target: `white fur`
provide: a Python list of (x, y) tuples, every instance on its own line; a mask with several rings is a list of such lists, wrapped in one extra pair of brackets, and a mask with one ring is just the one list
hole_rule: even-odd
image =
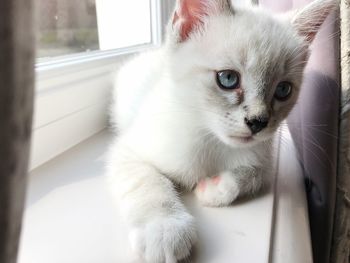
[[(247, 181), (240, 186), (236, 177), (257, 176), (254, 169), (269, 169), (270, 141), (279, 124), (287, 115), (297, 99), (308, 52), (307, 43), (290, 22), (271, 15), (257, 8), (234, 10), (234, 15), (226, 13), (205, 17), (199, 16), (203, 23), (202, 27), (197, 27), (187, 40), (179, 43), (177, 30), (182, 27), (175, 24), (169, 26), (167, 43), (159, 50), (143, 54), (135, 58), (123, 67), (117, 76), (112, 113), (113, 120), (117, 127), (119, 134), (110, 152), (108, 164), (112, 188), (120, 204), (122, 214), (130, 228), (130, 239), (133, 247), (148, 262), (174, 262), (189, 255), (192, 244), (196, 241), (195, 220), (186, 210), (179, 197), (173, 183), (191, 190), (202, 179), (221, 174), (221, 181), (217, 186), (211, 185), (205, 193), (196, 193), (204, 204), (220, 206), (229, 204), (242, 192), (257, 191), (261, 184), (249, 186)], [(215, 82), (215, 70), (230, 69), (237, 69), (242, 75), (242, 84), (245, 90), (244, 103), (239, 104), (237, 94), (220, 91)], [(252, 135), (243, 118), (270, 111), (271, 125), (255, 135), (251, 143), (229, 137)], [(285, 79), (293, 82), (295, 89), (289, 101), (272, 103), (276, 83)], [(253, 169), (251, 174), (235, 174), (234, 170), (242, 167)], [(216, 0), (221, 5), (215, 10), (222, 10), (225, 0)], [(268, 87), (261, 84), (272, 74)], [(267, 95), (262, 99), (257, 95), (262, 91)], [(233, 103), (225, 108), (222, 101)], [(250, 110), (244, 110), (243, 105), (248, 105)]]

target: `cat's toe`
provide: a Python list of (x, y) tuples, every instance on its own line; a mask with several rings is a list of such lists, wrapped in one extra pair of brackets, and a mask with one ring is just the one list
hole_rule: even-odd
[(132, 247), (147, 263), (174, 263), (189, 256), (191, 249), (197, 238), (194, 220), (191, 215), (184, 213), (176, 216), (166, 216), (154, 219), (140, 228), (134, 228), (130, 233), (130, 239)]
[(199, 182), (195, 190), (195, 193), (200, 203), (206, 206), (215, 206), (213, 207), (221, 206), (225, 206), (229, 205), (238, 197), (239, 193), (239, 188), (236, 182), (232, 176), (223, 174), (223, 175), (213, 177), (204, 179)]

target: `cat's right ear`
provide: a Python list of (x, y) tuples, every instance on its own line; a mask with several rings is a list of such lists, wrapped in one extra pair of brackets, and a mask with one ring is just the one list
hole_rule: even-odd
[(212, 15), (216, 15), (223, 12), (233, 12), (230, 2), (230, 0), (177, 0), (175, 10), (173, 14), (171, 29), (175, 34), (178, 42), (182, 42), (186, 41), (193, 32), (200, 29), (203, 25), (208, 17)]
[(339, 0), (315, 0), (300, 10), (292, 13), (291, 20), (293, 27), (297, 30), (298, 34), (304, 37), (307, 43), (311, 43), (319, 29), (330, 12), (334, 10), (339, 4)]

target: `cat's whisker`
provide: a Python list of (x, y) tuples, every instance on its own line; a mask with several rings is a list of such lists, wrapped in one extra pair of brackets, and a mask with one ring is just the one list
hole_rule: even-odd
[[(311, 132), (310, 134), (307, 130), (304, 130), (304, 132), (308, 133), (309, 136), (305, 135), (301, 133), (298, 134), (304, 141), (305, 142), (312, 144), (314, 146), (319, 149), (326, 158), (330, 165), (333, 167), (334, 165), (330, 159), (329, 155), (327, 153), (324, 148), (322, 148), (320, 144), (314, 141), (313, 139), (316, 139), (312, 136)], [(284, 129), (289, 131), (288, 127), (284, 126), (281, 126), (281, 129)], [(306, 147), (305, 143), (304, 145), (303, 143), (303, 148)], [(294, 127), (298, 129), (300, 127)], [(311, 135), (311, 139), (310, 137)]]
[[(306, 127), (309, 129), (312, 129), (316, 131), (318, 132), (316, 133), (321, 133), (331, 137), (335, 139), (336, 139), (340, 138), (336, 135), (329, 132), (324, 131), (318, 128), (319, 127), (325, 127), (327, 126), (322, 126), (318, 125), (320, 126), (303, 125), (301, 126)], [(293, 128), (296, 128), (302, 130), (300, 129), (302, 128), (298, 127), (293, 126)]]
[[(303, 159), (299, 157), (300, 158), (298, 158), (302, 166), (303, 171), (304, 169), (304, 174), (308, 180), (311, 180), (310, 176), (310, 172), (305, 164)], [(304, 149), (312, 155), (318, 160), (320, 164), (323, 164), (322, 160), (320, 159), (316, 153), (315, 153), (305, 145), (302, 145), (302, 149)], [(290, 139), (282, 135), (280, 138), (281, 138), (281, 143), (284, 144), (284, 147), (290, 147)], [(299, 147), (300, 149), (300, 145), (296, 145), (297, 150)]]

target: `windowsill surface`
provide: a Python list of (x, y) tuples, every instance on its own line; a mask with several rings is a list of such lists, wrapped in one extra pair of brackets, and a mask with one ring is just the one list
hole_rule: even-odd
[[(125, 227), (120, 218), (108, 188), (108, 184), (104, 174), (103, 156), (112, 137), (107, 131), (103, 131), (33, 171), (30, 176), (29, 189), (20, 250), (19, 263), (116, 263), (139, 262), (130, 251)], [(197, 220), (200, 240), (196, 252), (196, 263), (226, 263), (230, 262), (243, 263), (260, 263), (275, 262), (279, 263), (312, 262), (307, 210), (299, 165), (295, 158), (294, 147), (289, 136), (288, 144), (283, 143), (279, 149), (276, 168), (271, 175), (277, 177), (276, 184), (263, 194), (249, 200), (240, 201), (230, 207), (222, 208), (202, 208), (191, 194), (184, 196), (185, 203)]]

